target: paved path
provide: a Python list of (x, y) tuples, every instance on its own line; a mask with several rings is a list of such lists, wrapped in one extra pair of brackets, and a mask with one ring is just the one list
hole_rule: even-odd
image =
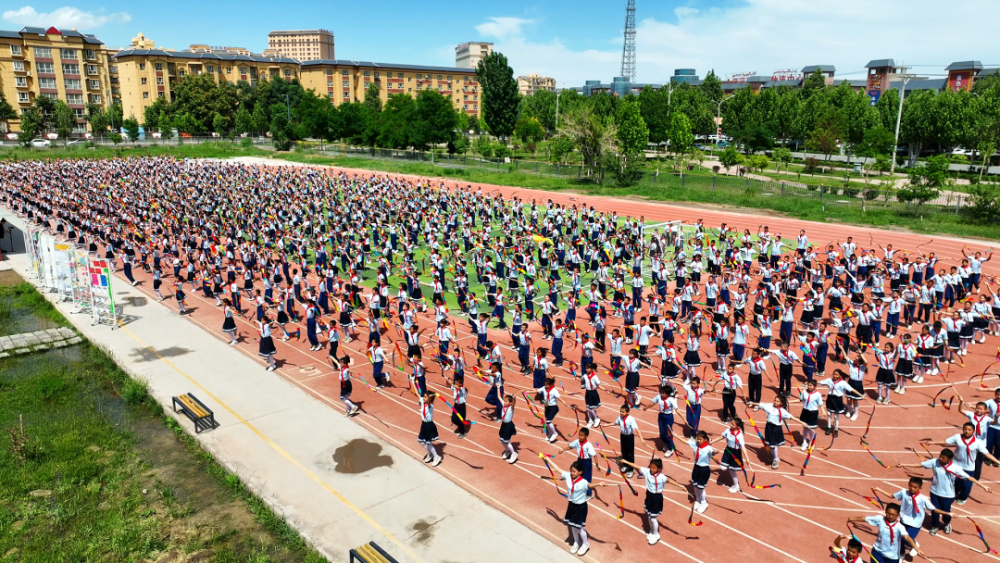
[[(348, 549), (373, 540), (401, 561), (482, 561), (555, 562), (576, 560), (562, 548), (489, 505), (414, 458), (402, 452), (276, 374), (264, 372), (256, 362), (160, 304), (143, 298), (140, 306), (127, 306), (127, 313), (136, 319), (121, 329), (90, 325), (90, 316), (74, 315), (70, 304), (56, 303), (57, 307), (83, 335), (106, 350), (132, 377), (144, 381), (153, 397), (170, 412), (171, 397), (190, 391), (215, 412), (220, 428), (196, 435), (201, 445), (222, 464), (237, 475), (317, 549), (332, 561), (346, 561)], [(7, 263), (25, 279), (32, 280), (26, 255), (11, 255)], [(143, 295), (123, 284), (115, 286), (116, 301)], [(21, 220), (2, 208), (0, 213), (21, 228)], [(191, 422), (181, 415), (177, 420), (193, 435)], [(349, 469), (364, 471), (354, 474), (342, 472)]]

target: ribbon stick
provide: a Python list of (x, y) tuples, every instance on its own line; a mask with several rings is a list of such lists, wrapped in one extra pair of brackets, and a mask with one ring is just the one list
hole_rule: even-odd
[(864, 544), (854, 533), (852, 527), (851, 529), (850, 523), (848, 523), (847, 528), (853, 539), (859, 542), (865, 550), (869, 555), (870, 558), (871, 554), (867, 547)]
[(886, 465), (882, 462), (871, 452), (867, 446), (867, 442), (862, 439), (860, 443), (863, 449), (880, 465), (884, 468), (889, 469), (890, 467)]
[(866, 427), (865, 431), (861, 439), (862, 439), (863, 442), (865, 440), (870, 429), (870, 427), (875, 411), (875, 406), (873, 405)]
[(619, 493), (619, 500), (620, 516), (618, 516), (618, 520), (624, 518), (625, 514), (624, 504), (623, 499), (623, 493), (620, 485), (618, 485)]
[(880, 506), (880, 508), (884, 508), (884, 504), (874, 487), (870, 488), (875, 498), (878, 502)]
[(548, 462), (548, 460), (543, 457), (541, 453), (538, 457), (542, 458), (545, 465), (549, 471), (553, 482), (559, 494), (565, 498), (568, 498), (566, 494), (563, 494), (560, 490), (559, 492), (558, 483), (555, 477), (554, 472)]
[[(935, 395), (932, 399), (930, 405), (932, 408), (936, 407), (936, 404), (939, 396), (945, 392), (948, 388), (949, 387), (944, 387), (946, 388), (943, 388), (937, 393)], [(970, 386), (972, 380), (970, 378)]]
[(703, 525), (703, 521), (700, 520), (696, 523), (693, 522), (694, 508), (695, 504), (692, 500), (691, 507), (691, 511), (689, 515), (688, 521), (689, 525), (696, 527), (699, 526)]
[(452, 411), (460, 420), (464, 424), (469, 425), (476, 424), (476, 421), (466, 421), (464, 417), (449, 403), (439, 394), (436, 394), (438, 398), (440, 398)]
[(983, 541), (986, 550), (985, 553), (989, 554), (991, 553), (1000, 555), (1000, 553), (996, 550), (991, 548), (991, 547), (985, 538), (983, 533), (980, 527), (971, 517), (966, 517), (971, 521), (975, 527), (979, 538)]
[(732, 459), (742, 471), (744, 475), (745, 481), (747, 485), (752, 487), (751, 481), (743, 464), (735, 454), (735, 452), (727, 446), (726, 450), (729, 452)]
[[(610, 476), (611, 472), (611, 468), (609, 460), (607, 458), (605, 453), (604, 453), (602, 448), (598, 442), (597, 447), (599, 452), (600, 452), (606, 463), (607, 468), (606, 472), (606, 476)], [(599, 465), (598, 468), (599, 470)]]
[(803, 474), (806, 469), (813, 453), (815, 444), (817, 437), (815, 434), (810, 442), (808, 449), (808, 452), (803, 464), (802, 468)]
[(750, 420), (751, 424), (759, 437), (763, 445), (767, 448), (768, 446), (764, 437), (761, 433), (759, 429), (754, 420), (747, 410), (745, 410), (745, 415), (746, 413), (748, 419)]

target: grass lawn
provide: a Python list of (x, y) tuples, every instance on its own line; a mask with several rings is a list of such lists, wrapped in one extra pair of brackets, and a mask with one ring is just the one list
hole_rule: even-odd
[[(0, 360), (0, 531), (0, 556), (6, 561), (176, 561), (263, 562), (324, 561), (286, 523), (249, 492), (235, 475), (228, 474), (147, 395), (144, 385), (129, 378), (104, 352), (84, 342), (74, 347)], [(0, 304), (8, 313), (5, 327), (15, 319), (29, 331), (66, 322), (33, 288), (9, 272), (0, 275)]]

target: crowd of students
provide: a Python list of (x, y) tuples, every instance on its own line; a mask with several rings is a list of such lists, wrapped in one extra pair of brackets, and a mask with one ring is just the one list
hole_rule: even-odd
[[(443, 400), (459, 440), (470, 433), (469, 400), (482, 404), (481, 416), (496, 423), (504, 461), (517, 463), (518, 398), (549, 444), (570, 433), (575, 439), (544, 459), (562, 477), (574, 554), (587, 554), (587, 502), (598, 483), (593, 474), (598, 455), (589, 433), (608, 422), (619, 429), (613, 458), (623, 479), (642, 478), (646, 487), (647, 541), (656, 545), (665, 485), (672, 484), (690, 492), (693, 514), (708, 510), (707, 489), (714, 463), (736, 494), (755, 456), (777, 470), (789, 420), (802, 425), (798, 447), (812, 454), (820, 426), (833, 442), (839, 435), (841, 418), (858, 419), (863, 403), (892, 404), (911, 385), (961, 372), (969, 350), (1000, 334), (1000, 304), (995, 278), (983, 273), (992, 251), (963, 249), (961, 257), (938, 258), (935, 253), (852, 240), (812, 242), (804, 229), (792, 240), (761, 226), (753, 230), (705, 223), (647, 225), (645, 218), (622, 217), (588, 207), (506, 197), (472, 188), (449, 190), (428, 182), (381, 175), (353, 175), (309, 168), (272, 168), (154, 158), (0, 162), (0, 200), (7, 209), (111, 261), (134, 286), (138, 269), (147, 273), (159, 300), (171, 299), (185, 315), (188, 292), (197, 293), (223, 310), (223, 332), (232, 346), (238, 343), (240, 316), (257, 324), (260, 357), (273, 372), (281, 346), (301, 346), (289, 327), (304, 327), (309, 352), (325, 350), (338, 375), (346, 415), (357, 415), (352, 379), (370, 374), (376, 390), (395, 385), (392, 375), (402, 374), (414, 396), (426, 464), (441, 464), (434, 406)], [(960, 434), (924, 444), (942, 447), (938, 455), (913, 466), (931, 477), (930, 497), (922, 497), (922, 480), (916, 477), (885, 506), (885, 517), (864, 519), (878, 533), (871, 557), (882, 563), (921, 553), (914, 540), (929, 515), (930, 534), (951, 533), (952, 503), (964, 504), (981, 477), (984, 465), (996, 466), (1000, 451), (1000, 387), (992, 399), (967, 403), (954, 389), (965, 424)], [(702, 421), (705, 395), (719, 395), (724, 432), (712, 438)], [(693, 470), (685, 480), (665, 475), (663, 461), (688, 446)], [(762, 411), (764, 452), (749, 456), (743, 427)], [(646, 440), (633, 410), (655, 410), (657, 435)], [(654, 444), (664, 457), (638, 464), (635, 440)], [(573, 409), (578, 428), (566, 435), (558, 430), (560, 406)], [(859, 556), (855, 538), (842, 550), (837, 537), (837, 556), (852, 562)], [(607, 396), (613, 396), (617, 419), (602, 420), (600, 412)], [(353, 340), (361, 340), (367, 362), (352, 361)], [(470, 378), (486, 384), (482, 398), (465, 386)], [(576, 456), (564, 472), (556, 459), (564, 451)], [(764, 379), (778, 379), (772, 397), (764, 399)], [(580, 391), (571, 398), (560, 380), (569, 377)], [(792, 402), (801, 404), (798, 417), (789, 410)], [(683, 400), (684, 422), (676, 422)]]

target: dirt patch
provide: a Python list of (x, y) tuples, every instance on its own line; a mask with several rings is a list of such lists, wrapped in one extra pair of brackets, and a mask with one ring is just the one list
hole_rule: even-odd
[(15, 271), (11, 270), (7, 270), (5, 271), (0, 271), (0, 285), (5, 286), (12, 286), (22, 282), (23, 280)]

